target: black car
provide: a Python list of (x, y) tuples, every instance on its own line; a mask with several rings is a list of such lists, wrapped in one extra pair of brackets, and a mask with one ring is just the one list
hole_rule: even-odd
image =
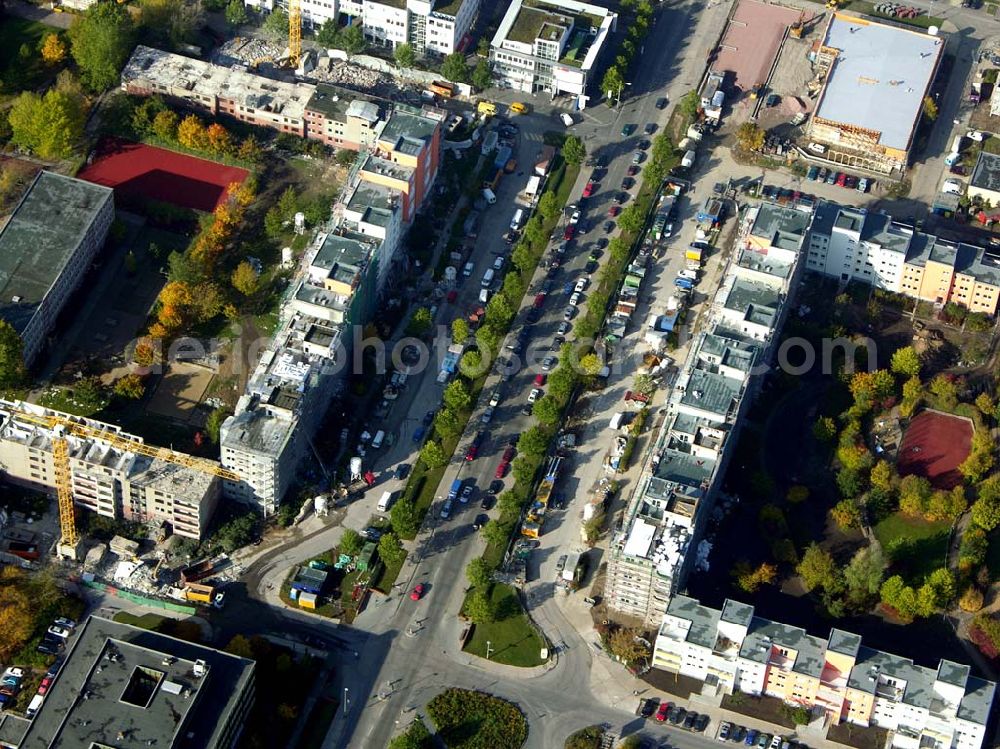
[(684, 708), (677, 706), (673, 706), (668, 712), (668, 720), (671, 724), (676, 725), (680, 724), (685, 719), (687, 712)]
[(585, 266), (585, 271), (592, 274), (592, 273), (596, 272), (599, 266), (596, 261), (589, 261)]
[(615, 225), (615, 221), (608, 220), (603, 224), (603, 229), (605, 233), (609, 233), (614, 230)]
[(430, 426), (434, 419), (435, 415), (435, 411), (428, 411), (423, 418), (422, 422), (424, 426)]
[(371, 541), (378, 542), (384, 534), (383, 530), (370, 525), (369, 527), (365, 528), (361, 535)]
[(652, 135), (656, 131), (657, 127), (656, 123), (647, 123), (645, 126), (644, 131), (646, 135)]
[(696, 719), (693, 726), (693, 730), (700, 733), (705, 731), (710, 721), (709, 716), (703, 714), (699, 714)]
[(650, 147), (651, 143), (648, 139), (644, 139), (639, 142), (638, 147), (641, 150), (646, 150)]
[(640, 704), (639, 711), (639, 715), (644, 718), (649, 718), (653, 716), (659, 704), (659, 698), (652, 698), (650, 699), (644, 699)]
[(667, 102), (667, 97), (659, 97), (656, 101), (655, 105), (657, 109), (662, 110), (666, 108)]
[(479, 530), (489, 522), (489, 517), (484, 514), (477, 515), (474, 523), (473, 524), (473, 530)]
[(746, 728), (740, 725), (734, 725), (729, 734), (729, 740), (738, 744), (743, 743), (747, 732)]
[(406, 478), (409, 472), (410, 468), (409, 464), (405, 463), (400, 463), (395, 470), (395, 478), (401, 480)]
[(494, 503), (494, 497), (489, 494), (484, 494), (480, 504), (481, 509), (485, 510), (489, 510), (493, 507)]
[(606, 248), (609, 242), (606, 237), (601, 237), (596, 241), (596, 245), (597, 249), (602, 249)]
[(635, 180), (630, 177), (626, 177), (622, 179), (621, 188), (623, 190), (631, 190), (635, 184)]

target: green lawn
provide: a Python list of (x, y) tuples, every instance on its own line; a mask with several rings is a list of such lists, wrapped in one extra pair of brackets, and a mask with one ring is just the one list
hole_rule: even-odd
[[(0, 25), (0, 79), (5, 85), (6, 90), (31, 89), (35, 87), (46, 73), (38, 51), (41, 40), (51, 29), (42, 24), (7, 14)], [(27, 45), (31, 52), (26, 62), (22, 61), (19, 54), (22, 45)], [(58, 69), (54, 69), (50, 74), (54, 76)]]
[(465, 651), (482, 658), (486, 658), (486, 642), (490, 643), (491, 660), (507, 665), (522, 667), (533, 667), (545, 663), (540, 657), (540, 650), (547, 645), (532, 624), (523, 609), (515, 591), (510, 585), (494, 584), (492, 591), (492, 599), (500, 618), (493, 623), (476, 625)]
[(946, 522), (933, 523), (904, 517), (896, 512), (876, 525), (874, 531), (876, 536), (891, 559), (893, 571), (903, 576), (909, 584), (920, 585), (928, 574), (946, 565), (947, 550), (950, 525)]
[(167, 619), (164, 616), (152, 613), (146, 613), (139, 616), (126, 612), (120, 611), (113, 617), (113, 621), (126, 624), (148, 630), (155, 630)]
[(383, 559), (383, 563), (380, 574), (371, 587), (388, 595), (396, 581), (406, 557), (405, 556), (397, 563), (389, 565)]

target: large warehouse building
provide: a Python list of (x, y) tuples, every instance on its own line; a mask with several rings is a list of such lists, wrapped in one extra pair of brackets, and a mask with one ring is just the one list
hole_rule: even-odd
[(24, 362), (30, 366), (42, 350), (58, 316), (104, 243), (114, 217), (113, 191), (109, 188), (42, 170), (36, 177), (0, 234), (0, 318), (10, 323), (22, 337)]
[(829, 147), (828, 158), (844, 165), (886, 174), (904, 170), (908, 163), (915, 132), (923, 110), (923, 100), (928, 94), (943, 54), (944, 40), (936, 35), (882, 24), (837, 12), (831, 19), (822, 42), (814, 52), (817, 77), (824, 80), (809, 128), (811, 138)]

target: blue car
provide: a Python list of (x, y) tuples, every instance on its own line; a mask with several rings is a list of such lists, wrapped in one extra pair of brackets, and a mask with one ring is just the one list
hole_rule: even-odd
[(748, 746), (753, 746), (756, 742), (759, 735), (759, 731), (755, 729), (750, 729), (747, 733), (744, 744)]
[(810, 181), (816, 181), (820, 168), (815, 165), (809, 168), (807, 175), (807, 179)]
[(415, 431), (412, 438), (414, 443), (419, 443), (424, 437), (427, 431), (425, 426), (421, 425)]

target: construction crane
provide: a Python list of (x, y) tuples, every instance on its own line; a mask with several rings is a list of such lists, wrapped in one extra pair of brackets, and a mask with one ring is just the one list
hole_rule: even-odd
[(301, 0), (288, 0), (289, 34), (289, 64), (294, 69), (298, 69), (301, 59), (302, 52), (301, 29), (302, 24), (301, 9)]
[(144, 443), (130, 436), (102, 429), (62, 416), (51, 414), (38, 414), (14, 407), (6, 409), (14, 419), (52, 430), (52, 440), (54, 468), (61, 535), (59, 546), (60, 554), (74, 557), (80, 539), (76, 528), (68, 440), (70, 436), (100, 440), (117, 449), (175, 464), (233, 481), (241, 480), (239, 475), (210, 461)]

